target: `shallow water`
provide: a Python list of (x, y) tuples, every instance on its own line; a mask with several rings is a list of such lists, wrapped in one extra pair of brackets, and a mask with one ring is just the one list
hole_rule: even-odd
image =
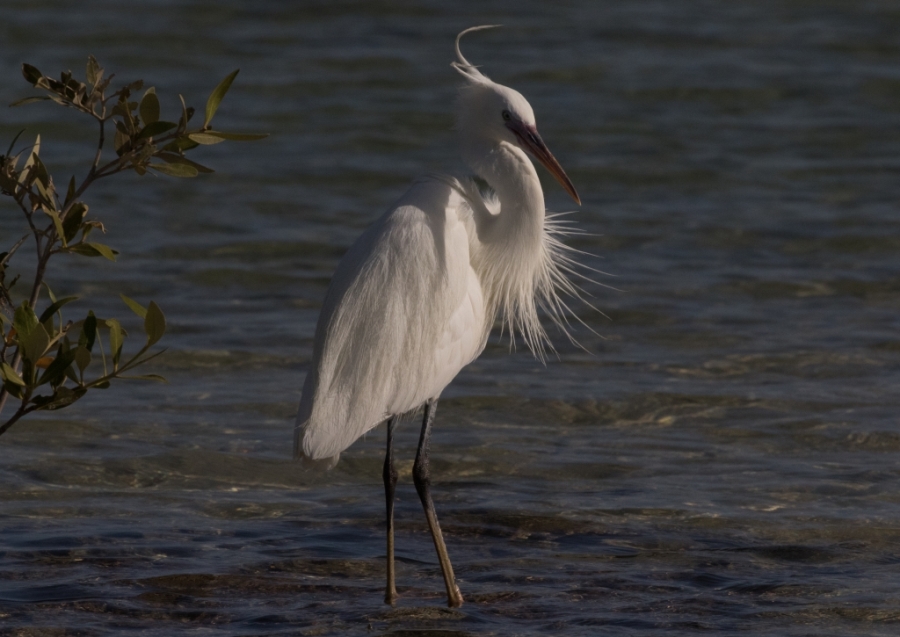
[[(202, 149), (195, 157), (218, 172), (189, 182), (128, 176), (98, 186), (87, 198), (122, 255), (115, 265), (80, 258), (58, 263), (50, 278), (57, 293), (85, 295), (78, 308), (127, 317), (116, 293), (158, 302), (169, 318), (168, 352), (154, 368), (172, 383), (120, 385), (64, 411), (23, 421), (0, 439), (0, 634), (457, 635), (633, 634), (894, 635), (900, 622), (900, 392), (900, 216), (900, 43), (900, 11), (883, 2), (570, 2), (552, 9), (542, 3), (482, 2), (474, 12), (439, 3), (164, 2), (94, 3), (92, 10), (52, 1), (11, 5), (0, 24), (0, 103), (30, 94), (17, 69), (25, 61), (47, 71), (81, 69), (89, 52), (121, 78), (141, 77), (158, 87), (165, 109), (175, 110), (179, 91), (196, 106), (233, 67), (243, 69), (216, 118), (223, 129), (273, 132), (265, 142)], [(383, 606), (382, 427), (355, 444), (330, 474), (305, 473), (289, 459), (292, 422), (329, 273), (356, 235), (423, 171), (455, 167), (451, 105), (457, 81), (449, 66), (454, 35), (468, 25), (499, 22), (507, 28), (470, 37), (465, 53), (489, 75), (524, 92), (537, 112), (543, 136), (567, 170), (585, 203), (573, 217), (589, 235), (574, 240), (586, 265), (611, 273), (588, 287), (607, 316), (580, 307), (582, 351), (558, 337), (559, 356), (543, 366), (499, 338), (446, 390), (431, 447), (436, 503), (466, 603), (460, 610), (445, 609), (439, 570), (410, 477), (418, 425), (409, 421), (399, 434), (398, 608)], [(89, 157), (93, 132), (60, 108), (39, 104), (1, 112), (0, 139), (41, 132), (51, 171), (84, 170), (70, 158)], [(0, 231), (5, 246), (22, 232), (3, 202)], [(545, 180), (550, 209), (573, 209), (558, 186)]]

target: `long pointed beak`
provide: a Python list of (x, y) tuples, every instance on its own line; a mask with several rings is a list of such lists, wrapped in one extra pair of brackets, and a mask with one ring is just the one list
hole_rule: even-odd
[(517, 137), (523, 147), (529, 151), (554, 177), (569, 195), (580, 205), (582, 204), (574, 186), (562, 167), (550, 151), (534, 127), (525, 125), (520, 122), (510, 121), (505, 124)]

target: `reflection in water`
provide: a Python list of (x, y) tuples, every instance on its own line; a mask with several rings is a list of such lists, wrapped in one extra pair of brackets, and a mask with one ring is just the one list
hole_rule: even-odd
[[(129, 384), (77, 407), (19, 424), (1, 439), (0, 619), (10, 634), (171, 634), (189, 626), (234, 634), (650, 634), (895, 634), (898, 554), (898, 280), (896, 275), (898, 114), (896, 15), (875, 5), (787, 3), (715, 6), (684, 0), (671, 3), (573, 3), (548, 13), (541, 4), (497, 2), (472, 15), (448, 5), (289, 7), (281, 3), (147, 6), (72, 12), (53, 2), (8, 10), (0, 24), (0, 102), (28, 94), (17, 78), (23, 60), (45, 69), (80, 68), (90, 52), (122, 77), (143, 76), (165, 94), (184, 93), (196, 105), (231, 68), (243, 69), (218, 115), (224, 128), (274, 133), (233, 156), (213, 146), (203, 158), (219, 172), (191, 183), (124, 177), (88, 201), (123, 254), (115, 265), (75, 258), (50, 275), (57, 293), (86, 295), (79, 307), (122, 316), (115, 292), (158, 301), (170, 319), (169, 351), (156, 370), (173, 381), (167, 386)], [(336, 262), (359, 232), (421, 172), (453, 168), (451, 38), (463, 27), (488, 21), (508, 26), (470, 44), (493, 78), (520, 88), (543, 117), (539, 126), (585, 198), (576, 220), (593, 234), (573, 242), (619, 291), (592, 289), (610, 320), (582, 314), (604, 338), (580, 332), (587, 354), (557, 339), (561, 355), (545, 367), (498, 340), (448, 388), (431, 448), (437, 506), (467, 603), (459, 611), (444, 609), (440, 575), (410, 476), (418, 426), (410, 420), (399, 431), (398, 578), (401, 606), (383, 606), (382, 429), (354, 445), (330, 474), (305, 473), (289, 459), (292, 422), (321, 299)], [(49, 168), (64, 174), (90, 141), (49, 105), (32, 105), (3, 113), (0, 139), (40, 131)], [(551, 209), (569, 210), (564, 193), (547, 187)], [(2, 208), (0, 237), (21, 236)], [(67, 38), (38, 38), (37, 28), (55, 29)]]

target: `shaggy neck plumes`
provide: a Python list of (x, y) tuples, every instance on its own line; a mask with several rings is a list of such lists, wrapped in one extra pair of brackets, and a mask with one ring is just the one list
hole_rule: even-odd
[(530, 160), (522, 150), (506, 142), (489, 142), (475, 138), (462, 148), (463, 158), (476, 175), (485, 181), (494, 191), (497, 201), (484, 201), (475, 188), (470, 195), (477, 237), (472, 246), (472, 264), (481, 281), (488, 310), (486, 314), (487, 330), (499, 315), (512, 338), (518, 332), (535, 355), (542, 356), (547, 338), (538, 318), (535, 299), (544, 306), (548, 292), (555, 298), (551, 272), (554, 268), (551, 252), (548, 251), (543, 193), (537, 174)]
[(488, 215), (476, 215), (480, 243), (501, 246), (513, 253), (508, 256), (518, 261), (538, 258), (540, 245), (543, 234), (545, 214), (543, 191), (533, 164), (522, 150), (505, 141), (493, 144), (473, 144), (463, 150), (463, 158), (476, 175), (488, 184), (495, 194), (499, 209)]

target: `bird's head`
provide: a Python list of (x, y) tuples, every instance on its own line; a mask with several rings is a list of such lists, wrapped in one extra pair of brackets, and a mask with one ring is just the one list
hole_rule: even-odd
[(504, 141), (527, 152), (544, 165), (571, 197), (580, 204), (580, 199), (574, 187), (561, 166), (544, 143), (537, 130), (534, 112), (530, 104), (518, 91), (494, 82), (484, 75), (462, 56), (459, 46), (460, 37), (472, 31), (493, 28), (498, 25), (488, 25), (469, 28), (460, 33), (455, 41), (458, 60), (451, 65), (467, 80), (460, 93), (458, 108), (458, 127), (463, 134), (497, 143)]

